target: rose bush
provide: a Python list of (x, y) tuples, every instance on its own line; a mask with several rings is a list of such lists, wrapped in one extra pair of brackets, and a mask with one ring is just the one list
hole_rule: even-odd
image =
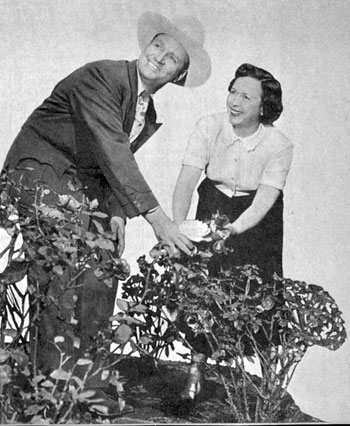
[[(144, 354), (155, 356), (164, 350), (167, 355), (173, 347), (173, 341), (177, 339), (193, 350), (185, 338), (177, 321), (178, 314), (186, 318), (187, 324), (195, 334), (203, 333), (212, 349), (211, 359), (215, 362), (217, 375), (226, 389), (227, 399), (236, 421), (276, 421), (279, 417), (282, 402), (296, 367), (302, 359), (308, 347), (318, 345), (334, 350), (338, 349), (346, 339), (346, 332), (339, 308), (333, 298), (322, 287), (276, 276), (267, 282), (263, 281), (256, 266), (252, 265), (219, 269), (215, 276), (211, 275), (210, 263), (223, 261), (228, 250), (225, 246), (227, 235), (222, 228), (227, 222), (227, 218), (218, 214), (206, 222), (188, 221), (181, 225), (181, 231), (195, 243), (196, 249), (192, 256), (182, 255), (172, 259), (159, 246), (151, 251), (155, 260), (147, 262), (144, 255), (138, 260), (140, 273), (129, 278), (123, 285), (123, 297), (132, 300), (134, 305), (141, 301), (144, 309), (141, 315), (144, 324), (144, 338), (136, 336), (135, 346), (141, 346)], [(259, 381), (246, 371), (246, 360), (259, 362), (262, 377)], [(232, 370), (229, 379), (221, 373), (222, 362)], [(252, 389), (255, 395), (254, 404), (248, 396)]]
[[(16, 202), (7, 196), (8, 180), (3, 180), (0, 195), (0, 225), (8, 235), (8, 242), (0, 254), (0, 258), (6, 259), (5, 266), (0, 275), (0, 422), (63, 423), (102, 422), (87, 411), (87, 402), (93, 395), (84, 388), (90, 376), (104, 371), (91, 371), (91, 356), (101, 356), (105, 359), (104, 369), (114, 372), (111, 383), (119, 391), (121, 408), (124, 381), (116, 368), (122, 358), (138, 353), (144, 362), (156, 362), (160, 357), (169, 355), (177, 340), (191, 349), (177, 321), (177, 314), (183, 315), (194, 332), (204, 334), (211, 348), (217, 377), (222, 383), (235, 421), (275, 421), (281, 408), (281, 403), (294, 371), (308, 348), (316, 344), (336, 351), (347, 338), (343, 319), (335, 301), (322, 287), (276, 276), (268, 282), (263, 281), (255, 265), (244, 265), (233, 268), (221, 268), (213, 277), (210, 265), (221, 261), (231, 249), (226, 248), (228, 233), (223, 228), (228, 222), (227, 217), (218, 214), (204, 222), (188, 221), (181, 225), (181, 231), (193, 241), (196, 247), (192, 256), (180, 255), (173, 259), (158, 245), (151, 252), (153, 257), (149, 262), (144, 255), (138, 259), (139, 273), (131, 276), (123, 283), (122, 298), (117, 300), (120, 312), (110, 318), (110, 326), (97, 335), (89, 357), (79, 359), (76, 364), (68, 368), (68, 360), (61, 348), (62, 336), (56, 336), (55, 344), (61, 355), (60, 367), (49, 376), (44, 376), (29, 359), (29, 328), (35, 331), (35, 325), (40, 319), (40, 309), (48, 300), (48, 296), (30, 285), (23, 289), (19, 284), (28, 273), (35, 279), (48, 272), (64, 293), (70, 290), (91, 259), (99, 259), (100, 264), (95, 274), (101, 285), (111, 286), (115, 277), (125, 280), (130, 274), (129, 263), (116, 257), (111, 234), (105, 231), (100, 221), (104, 217), (96, 203), (85, 200), (82, 204), (70, 197), (61, 197), (59, 206), (45, 206), (40, 201), (40, 194), (49, 188), (38, 188), (33, 217), (19, 217)], [(258, 359), (263, 374), (260, 380), (248, 373), (245, 367), (245, 359)], [(64, 305), (62, 315), (74, 318), (74, 305)], [(95, 229), (87, 231), (82, 224), (87, 214)], [(85, 368), (86, 374), (83, 380), (75, 374), (75, 368)], [(35, 298), (34, 306), (28, 307), (29, 293)], [(229, 367), (229, 376), (222, 373), (223, 362)], [(29, 309), (38, 309), (35, 318), (29, 316)], [(106, 345), (110, 343), (114, 350), (106, 353)], [(247, 396), (253, 391), (255, 396), (253, 400)], [(23, 234), (23, 243), (19, 243), (19, 236)], [(69, 270), (69, 281), (64, 271)]]

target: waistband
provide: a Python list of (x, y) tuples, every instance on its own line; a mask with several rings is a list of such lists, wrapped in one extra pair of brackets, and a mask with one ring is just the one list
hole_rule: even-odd
[(257, 192), (255, 191), (249, 191), (251, 192), (243, 191), (235, 191), (235, 193), (231, 196), (236, 197), (246, 196), (253, 195), (251, 194)]
[(243, 197), (248, 196), (255, 195), (256, 191), (257, 190), (234, 190), (236, 191), (232, 194), (233, 191), (228, 188), (223, 188), (213, 183), (213, 184), (216, 188), (218, 190), (230, 198), (235, 197)]

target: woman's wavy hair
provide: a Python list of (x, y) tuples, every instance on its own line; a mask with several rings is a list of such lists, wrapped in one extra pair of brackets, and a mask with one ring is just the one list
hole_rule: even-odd
[(263, 95), (262, 96), (262, 114), (260, 117), (260, 122), (266, 125), (270, 125), (279, 118), (283, 110), (282, 99), (282, 91), (280, 83), (272, 76), (272, 74), (262, 69), (250, 64), (244, 63), (236, 71), (234, 79), (230, 82), (228, 90), (230, 91), (236, 80), (241, 77), (251, 77), (261, 82)]

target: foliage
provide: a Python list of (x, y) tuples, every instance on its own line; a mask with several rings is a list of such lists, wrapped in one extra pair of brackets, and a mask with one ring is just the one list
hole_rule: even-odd
[[(198, 224), (205, 238), (196, 237), (192, 239), (198, 241), (195, 253), (192, 257), (184, 256), (174, 259), (156, 247), (153, 251), (155, 258), (152, 262), (147, 262), (144, 256), (138, 259), (140, 274), (133, 276), (123, 285), (124, 297), (143, 303), (149, 309), (142, 314), (148, 326), (148, 353), (153, 355), (166, 348), (176, 337), (185, 341), (180, 332), (184, 330), (182, 317), (195, 335), (203, 332), (210, 346), (217, 373), (227, 391), (227, 400), (237, 421), (273, 421), (279, 416), (280, 406), (296, 367), (302, 359), (308, 347), (316, 344), (332, 350), (338, 349), (347, 337), (340, 311), (333, 298), (322, 287), (276, 276), (264, 283), (257, 267), (252, 265), (217, 270), (228, 250), (225, 246), (226, 236), (221, 227), (227, 222), (223, 217), (216, 215), (207, 224), (203, 232), (203, 223)], [(246, 360), (252, 361), (258, 359), (262, 373), (261, 381), (246, 372)], [(248, 403), (248, 390), (253, 389), (257, 397), (254, 406)], [(230, 366), (230, 381), (221, 373), (223, 363)], [(191, 223), (188, 235), (195, 236), (197, 223)], [(173, 314), (173, 321), (169, 321), (169, 312)], [(158, 321), (156, 325), (152, 322), (155, 317)]]
[[(63, 323), (71, 325), (71, 337), (75, 345), (79, 347), (79, 339), (74, 333), (76, 323), (74, 291), (79, 287), (79, 278), (94, 262), (99, 264), (93, 272), (102, 285), (114, 286), (116, 279), (125, 279), (131, 271), (125, 260), (117, 258), (112, 234), (104, 230), (105, 214), (97, 210), (98, 204), (84, 199), (80, 203), (73, 195), (67, 196), (58, 195), (59, 202), (53, 207), (42, 202), (51, 190), (40, 185), (34, 190), (13, 183), (7, 176), (3, 176), (1, 189), (0, 226), (9, 235), (0, 255), (5, 264), (0, 276), (0, 387), (1, 423), (20, 421), (36, 423), (86, 422), (91, 419), (90, 413), (86, 418), (87, 404), (94, 401), (94, 392), (86, 389), (86, 382), (94, 376), (109, 370), (115, 372), (110, 381), (122, 395), (123, 382), (114, 366), (121, 360), (104, 351), (108, 341), (102, 346), (97, 341), (83, 357), (73, 362), (64, 352), (65, 337), (57, 335), (54, 343), (60, 354), (60, 366), (47, 377), (38, 370), (36, 361), (38, 349), (36, 339), (31, 339), (32, 344), (30, 348), (29, 335), (35, 336), (44, 310), (53, 304), (58, 308), (58, 313)], [(19, 198), (8, 195), (14, 189), (19, 193), (24, 191), (33, 195), (32, 210), (24, 215), (19, 214)], [(93, 361), (98, 356), (105, 360), (100, 369), (92, 369)], [(20, 285), (25, 276), (29, 277), (27, 285)], [(119, 402), (121, 407), (125, 404), (122, 397)], [(71, 184), (71, 194), (77, 189)], [(78, 369), (83, 370), (82, 374), (75, 374)], [(87, 228), (87, 221), (93, 225)]]
[[(56, 336), (54, 344), (60, 354), (59, 367), (49, 375), (41, 374), (36, 365), (37, 345), (29, 345), (29, 337), (35, 335), (44, 310), (53, 303), (58, 307), (62, 320), (73, 325), (71, 337), (78, 346), (78, 338), (74, 335), (75, 303), (72, 295), (79, 285), (79, 277), (94, 263), (99, 265), (94, 272), (101, 285), (113, 286), (116, 278), (124, 280), (131, 274), (126, 260), (117, 258), (111, 233), (104, 230), (106, 215), (99, 211), (96, 201), (78, 200), (72, 195), (58, 195), (59, 202), (54, 207), (43, 203), (43, 199), (52, 190), (38, 186), (34, 192), (32, 211), (24, 215), (19, 214), (18, 198), (7, 195), (13, 186), (11, 180), (3, 177), (0, 198), (0, 227), (6, 231), (8, 238), (0, 256), (5, 265), (0, 275), (0, 391), (1, 423), (86, 423), (97, 418), (88, 411), (92, 402), (99, 403), (87, 386), (87, 381), (94, 375), (112, 371), (111, 383), (120, 395), (119, 404), (123, 407), (124, 381), (116, 368), (121, 360), (133, 354), (139, 354), (143, 360), (157, 360), (164, 354), (168, 357), (177, 339), (192, 348), (183, 333), (184, 327), (196, 334), (204, 333), (211, 351), (217, 377), (225, 388), (229, 405), (236, 421), (274, 421), (278, 416), (280, 405), (294, 371), (309, 346), (317, 344), (336, 351), (346, 339), (344, 324), (335, 301), (322, 287), (275, 276), (268, 283), (263, 281), (254, 265), (228, 268), (219, 267), (229, 250), (225, 245), (227, 234), (223, 228), (228, 219), (218, 215), (207, 221), (185, 223), (182, 230), (195, 242), (196, 247), (192, 256), (180, 255), (172, 259), (158, 245), (153, 249), (151, 262), (142, 255), (138, 261), (140, 272), (130, 277), (123, 285), (123, 299), (116, 300), (120, 312), (110, 318), (110, 326), (97, 335), (94, 344), (86, 354), (73, 363), (64, 351), (65, 341), (63, 336)], [(261, 381), (246, 372), (246, 359), (258, 359), (262, 372)], [(95, 357), (101, 357), (105, 363), (97, 370), (92, 367)], [(256, 396), (253, 405), (247, 394), (253, 389)], [(20, 284), (26, 276), (30, 278), (26, 287)], [(228, 366), (230, 374), (223, 374), (222, 365)], [(22, 186), (20, 191), (32, 191)], [(111, 343), (113, 350), (105, 350)], [(85, 374), (76, 374), (82, 368)]]

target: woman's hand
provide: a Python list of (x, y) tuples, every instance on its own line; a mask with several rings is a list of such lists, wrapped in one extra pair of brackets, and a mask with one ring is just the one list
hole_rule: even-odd
[(232, 235), (242, 234), (244, 232), (252, 228), (262, 221), (265, 216), (270, 209), (276, 201), (280, 193), (279, 189), (267, 185), (261, 184), (258, 187), (258, 188), (252, 204), (232, 223), (228, 224), (224, 228), (229, 230)]
[(111, 231), (114, 235), (115, 240), (117, 244), (117, 249), (119, 257), (121, 257), (123, 252), (124, 252), (125, 246), (125, 219), (121, 217), (117, 216), (113, 216), (110, 221), (110, 225)]
[(223, 227), (224, 229), (229, 231), (230, 232), (230, 236), (232, 236), (238, 234), (237, 229), (234, 223), (230, 223), (228, 224)]

